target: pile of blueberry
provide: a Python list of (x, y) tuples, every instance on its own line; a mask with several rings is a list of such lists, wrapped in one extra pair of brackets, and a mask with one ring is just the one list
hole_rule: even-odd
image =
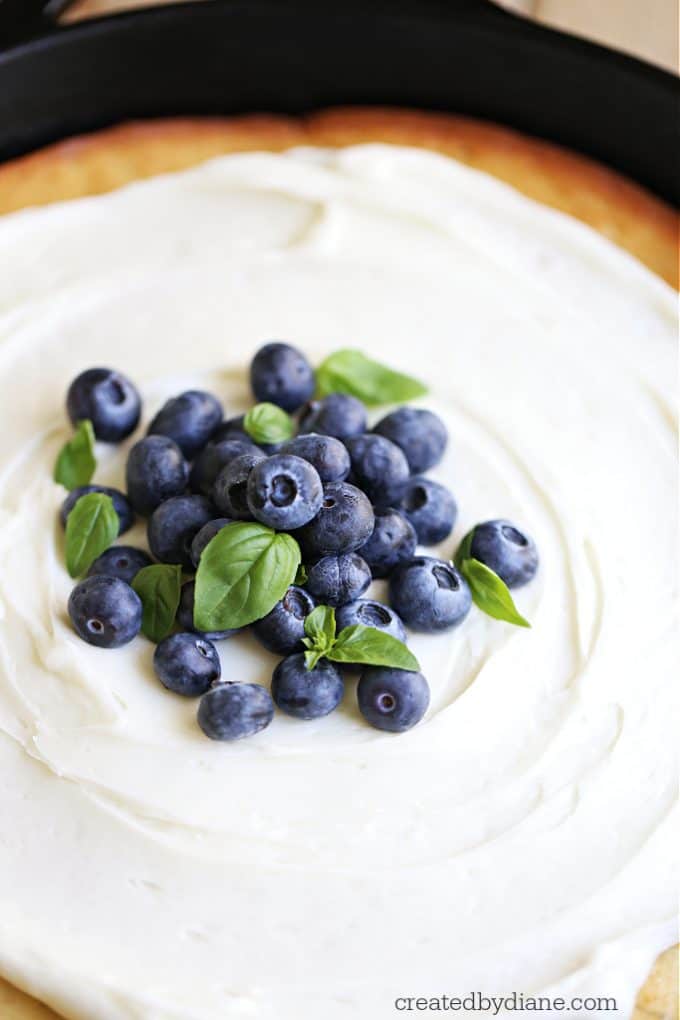
[[(148, 551), (125, 545), (112, 545), (96, 559), (71, 594), (68, 609), (75, 631), (88, 643), (105, 648), (120, 647), (139, 634), (143, 604), (132, 586), (139, 571), (155, 562), (180, 565), (183, 579), (175, 629), (155, 646), (154, 667), (161, 684), (178, 694), (200, 698), (197, 721), (208, 737), (226, 741), (256, 733), (271, 722), (275, 705), (292, 716), (308, 719), (327, 715), (341, 703), (346, 675), (359, 670), (322, 659), (310, 670), (304, 655), (305, 621), (317, 606), (334, 607), (338, 630), (360, 623), (406, 642), (406, 629), (432, 633), (456, 627), (469, 613), (474, 592), (452, 561), (421, 555), (416, 547), (438, 544), (450, 535), (457, 517), (456, 501), (448, 489), (425, 474), (441, 460), (449, 437), (442, 420), (431, 411), (401, 405), (369, 428), (366, 405), (348, 392), (333, 392), (315, 401), (315, 374), (303, 353), (284, 343), (268, 343), (256, 353), (249, 371), (254, 398), (296, 416), (296, 434), (281, 443), (255, 443), (242, 416), (225, 419), (220, 401), (210, 393), (191, 389), (166, 402), (152, 419), (146, 434), (130, 448), (126, 468), (126, 493), (92, 484), (73, 488), (61, 508), (62, 524), (85, 494), (98, 491), (111, 497), (122, 535), (139, 515), (148, 519)], [(292, 535), (300, 545), (304, 567), (293, 585), (269, 613), (252, 624), (252, 632), (267, 650), (284, 657), (273, 672), (271, 692), (259, 684), (223, 681), (215, 642), (231, 637), (237, 631), (197, 632), (194, 622), (195, 571), (208, 544), (224, 528), (246, 520)], [(139, 422), (142, 402), (134, 385), (118, 372), (96, 368), (81, 373), (68, 388), (67, 411), (74, 425), (88, 420), (98, 440), (117, 443), (132, 434)], [(430, 702), (427, 680), (418, 672), (373, 665), (360, 668), (357, 696), (361, 713), (372, 726), (395, 732), (409, 729), (422, 718)], [(468, 555), (492, 571), (509, 588), (526, 584), (535, 574), (539, 560), (534, 542), (511, 522), (500, 520), (478, 524), (468, 536)], [(388, 580), (389, 605), (363, 597), (373, 578)]]

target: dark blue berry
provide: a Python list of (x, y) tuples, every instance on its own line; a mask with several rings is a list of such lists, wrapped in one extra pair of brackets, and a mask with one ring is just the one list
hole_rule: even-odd
[(229, 629), (221, 631), (203, 632), (196, 629), (194, 621), (195, 581), (191, 580), (184, 583), (181, 588), (180, 601), (177, 613), (177, 621), (183, 630), (199, 634), (212, 641), (217, 641), (226, 639), (237, 633), (239, 629)]
[(69, 388), (67, 396), (67, 412), (72, 423), (87, 419), (91, 420), (96, 439), (108, 442), (117, 442), (125, 438), (133, 432), (139, 421), (141, 410), (141, 401), (138, 391), (128, 378), (113, 370), (104, 368), (93, 368), (82, 373), (74, 379)]
[(303, 411), (300, 421), (299, 432), (330, 435), (342, 440), (365, 433), (367, 426), (367, 412), (364, 404), (356, 398), (343, 393), (333, 393), (321, 400), (310, 402)]
[(63, 502), (60, 511), (60, 520), (64, 527), (68, 516), (80, 497), (93, 492), (101, 493), (109, 496), (119, 519), (119, 536), (129, 530), (134, 522), (134, 511), (128, 499), (123, 493), (116, 489), (100, 485), (93, 484), (78, 487), (72, 490)]
[(375, 510), (375, 525), (372, 534), (360, 550), (360, 554), (370, 567), (373, 577), (386, 579), (394, 568), (408, 561), (413, 557), (417, 542), (416, 533), (411, 523), (396, 509)]
[(328, 555), (335, 555), (355, 551), (363, 545), (373, 530), (374, 524), (374, 511), (368, 498), (361, 490), (346, 482), (325, 484), (323, 491), (323, 498), (317, 516), (297, 533), (305, 555), (305, 560), (311, 562)]
[(315, 387), (315, 380), (312, 368), (304, 355), (287, 343), (273, 342), (265, 345), (257, 352), (252, 361), (250, 371), (251, 385), (256, 401), (273, 403), (289, 412), (294, 411), (310, 399)]
[(444, 454), (448, 438), (447, 428), (439, 416), (428, 410), (404, 406), (388, 414), (377, 423), (373, 431), (385, 437), (401, 448), (405, 455), (412, 473), (416, 474), (424, 472), (438, 463)]
[(117, 648), (131, 641), (139, 632), (142, 619), (142, 603), (138, 596), (128, 584), (117, 577), (100, 575), (85, 578), (73, 589), (68, 602), (68, 612), (75, 630), (84, 641), (101, 648)]
[(302, 649), (302, 640), (305, 636), (304, 626), (306, 618), (316, 606), (311, 595), (300, 587), (291, 586), (285, 595), (266, 616), (252, 625), (252, 630), (265, 648), (274, 653), (286, 655)]
[(351, 481), (364, 491), (374, 506), (382, 508), (396, 505), (401, 497), (410, 473), (407, 460), (401, 449), (389, 440), (379, 435), (366, 434), (345, 440), (351, 461)]
[(296, 654), (288, 657), (281, 661), (273, 673), (271, 692), (275, 704), (286, 713), (297, 718), (308, 720), (326, 716), (338, 706), (344, 694), (344, 681), (339, 671), (332, 663), (325, 659), (320, 660), (313, 670), (307, 670), (304, 654)]
[(364, 559), (358, 553), (345, 553), (338, 556), (325, 556), (309, 568), (306, 586), (319, 604), (337, 607), (342, 606), (359, 598), (369, 586), (371, 581), (371, 571)]
[(302, 458), (312, 464), (317, 471), (323, 483), (342, 481), (348, 476), (350, 469), (350, 459), (346, 448), (340, 440), (332, 436), (310, 433), (298, 436), (282, 446), (281, 452), (294, 455)]
[(517, 588), (529, 582), (536, 575), (539, 560), (536, 546), (533, 539), (507, 520), (491, 520), (475, 526), (469, 556), (482, 562), (499, 576), (509, 588)]
[(445, 486), (422, 475), (414, 475), (407, 482), (398, 507), (414, 526), (419, 543), (426, 545), (434, 545), (444, 540), (451, 532), (457, 519), (457, 505), (453, 496)]
[(216, 740), (235, 740), (254, 735), (270, 724), (274, 713), (274, 706), (270, 693), (261, 685), (249, 683), (219, 683), (203, 695), (199, 704), (197, 719), (200, 727), (209, 738)]
[(467, 615), (471, 606), (471, 593), (465, 580), (454, 566), (446, 561), (428, 557), (419, 557), (394, 571), (390, 578), (390, 601), (407, 625), (414, 630), (432, 633), (458, 626)]
[(249, 475), (247, 486), (247, 498), (250, 511), (256, 520), (274, 529), (287, 531), (301, 527), (315, 517), (321, 506), (323, 498), (323, 487), (318, 474), (311, 464), (301, 458), (289, 455), (276, 454), (254, 465)]
[(367, 667), (363, 672), (357, 688), (357, 698), (359, 708), (366, 721), (376, 728), (388, 732), (403, 732), (415, 726), (423, 717), (428, 707), (430, 699), (429, 685), (422, 674), (403, 670), (383, 667)]
[(214, 483), (212, 494), (213, 501), (220, 512), (227, 514), (235, 520), (253, 520), (247, 498), (248, 480), (252, 470), (259, 462), (265, 459), (265, 455), (258, 449), (257, 453), (246, 453), (237, 457), (221, 470)]
[(353, 602), (340, 607), (336, 611), (336, 624), (338, 633), (346, 627), (359, 624), (377, 629), (403, 642), (406, 642), (406, 633), (402, 621), (392, 608), (377, 601), (369, 599), (359, 599)]
[(148, 429), (148, 433), (165, 435), (174, 440), (188, 459), (192, 459), (203, 448), (222, 421), (223, 411), (220, 402), (211, 394), (204, 391), (192, 390), (183, 393), (167, 401), (154, 417)]
[(139, 440), (131, 449), (128, 456), (126, 468), (126, 485), (128, 497), (137, 513), (148, 517), (162, 502), (185, 492), (189, 471), (189, 466), (178, 445), (166, 436), (152, 435)]
[(192, 490), (210, 497), (216, 479), (222, 470), (240, 456), (248, 454), (262, 460), (265, 455), (252, 441), (234, 438), (218, 441), (210, 441), (198, 455), (191, 470), (190, 483)]
[(279, 443), (268, 444), (264, 443), (254, 444), (254, 439), (245, 431), (244, 424), (245, 415), (242, 414), (224, 421), (218, 428), (213, 436), (213, 442), (220, 442), (225, 439), (240, 439), (255, 445), (258, 448), (267, 454), (279, 452), (283, 444)]
[(184, 696), (191, 697), (200, 696), (210, 689), (213, 683), (219, 680), (221, 673), (220, 659), (216, 649), (212, 643), (204, 637), (195, 633), (183, 632), (171, 635), (160, 642), (155, 649), (153, 660), (154, 669), (161, 682), (167, 689)]
[(138, 572), (152, 563), (151, 557), (144, 551), (136, 547), (120, 545), (110, 547), (95, 560), (88, 571), (88, 576), (105, 575), (118, 578), (129, 584), (133, 581)]
[(195, 536), (202, 527), (215, 517), (215, 512), (211, 502), (204, 497), (196, 495), (176, 496), (161, 504), (153, 513), (148, 522), (147, 535), (150, 548), (154, 557), (163, 563), (179, 564), (186, 569), (192, 568), (191, 545)]
[(197, 533), (191, 543), (191, 558), (194, 566), (197, 568), (203, 551), (215, 535), (232, 522), (229, 518), (217, 518), (210, 521), (201, 528)]

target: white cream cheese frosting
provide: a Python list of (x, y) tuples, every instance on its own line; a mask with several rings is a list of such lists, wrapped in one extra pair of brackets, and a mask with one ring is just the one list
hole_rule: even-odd
[[(381, 1020), (398, 1016), (396, 998), (511, 993), (614, 997), (624, 1018), (657, 953), (675, 938), (676, 573), (675, 308), (674, 294), (642, 266), (583, 226), (525, 199), (496, 181), (431, 153), (366, 145), (332, 153), (312, 150), (232, 156), (109, 195), (12, 215), (0, 222), (0, 972), (70, 1017), (86, 1020)], [(68, 382), (87, 366), (110, 365), (129, 375), (142, 389), (147, 421), (167, 396), (195, 385), (215, 391), (231, 415), (248, 406), (246, 363), (262, 341), (287, 338), (317, 360), (339, 346), (355, 346), (427, 381), (452, 438), (436, 476), (451, 486), (461, 509), (455, 535), (439, 548), (447, 557), (470, 525), (497, 515), (513, 519), (535, 536), (542, 557), (539, 577), (516, 596), (533, 629), (523, 632), (473, 611), (462, 627), (436, 637), (413, 635), (410, 641), (433, 690), (426, 721), (401, 737), (374, 731), (359, 718), (350, 679), (344, 703), (331, 717), (307, 723), (281, 716), (256, 738), (228, 745), (209, 742), (195, 724), (196, 702), (167, 693), (152, 674), (152, 646), (141, 637), (119, 651), (96, 650), (75, 637), (65, 611), (70, 588), (57, 512), (64, 493), (50, 478), (56, 452), (69, 433), (62, 405)], [(276, 660), (246, 635), (219, 644), (224, 679), (268, 683)], [(98, 482), (122, 486), (127, 445), (99, 448)], [(123, 541), (144, 542), (142, 524)]]

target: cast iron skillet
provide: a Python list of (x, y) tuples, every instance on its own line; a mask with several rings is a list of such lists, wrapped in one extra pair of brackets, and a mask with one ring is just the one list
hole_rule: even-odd
[(512, 16), (483, 0), (206, 0), (124, 14), (55, 29), (51, 17), (67, 0), (0, 0), (0, 159), (10, 158), (62, 137), (131, 118), (184, 114), (228, 114), (249, 111), (303, 112), (328, 105), (383, 104), (456, 111), (504, 123), (586, 153), (623, 171), (675, 205), (680, 204), (678, 113), (679, 88), (675, 77), (635, 60)]

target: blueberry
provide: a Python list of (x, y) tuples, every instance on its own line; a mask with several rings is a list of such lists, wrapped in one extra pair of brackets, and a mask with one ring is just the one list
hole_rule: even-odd
[(319, 401), (313, 401), (302, 411), (299, 432), (330, 435), (342, 440), (365, 433), (367, 426), (367, 413), (364, 404), (356, 398), (342, 393), (333, 393)]
[(413, 557), (417, 542), (416, 533), (411, 523), (396, 509), (375, 510), (375, 525), (372, 534), (360, 550), (360, 554), (370, 567), (374, 578), (387, 578), (392, 570), (399, 565), (409, 561)]
[(126, 485), (128, 497), (136, 512), (147, 517), (164, 501), (185, 491), (190, 468), (178, 445), (166, 436), (152, 435), (139, 440), (130, 450), (126, 466)]
[(378, 729), (390, 732), (403, 732), (415, 726), (423, 717), (428, 707), (430, 699), (429, 685), (422, 674), (398, 669), (382, 667), (367, 667), (363, 672), (357, 688), (358, 706), (366, 721)]
[(229, 438), (218, 442), (210, 441), (198, 455), (191, 470), (190, 483), (192, 490), (206, 496), (210, 496), (216, 479), (222, 470), (234, 460), (245, 454), (253, 455), (258, 459), (263, 459), (265, 455), (252, 441), (235, 438)]
[(253, 393), (257, 402), (270, 402), (289, 412), (294, 411), (311, 398), (314, 391), (315, 383), (314, 373), (306, 357), (294, 347), (282, 342), (271, 342), (259, 349), (252, 360), (250, 370), (250, 380)]
[(238, 632), (239, 628), (220, 631), (206, 632), (198, 631), (194, 624), (194, 612), (195, 582), (191, 580), (184, 583), (181, 588), (180, 601), (177, 613), (177, 621), (183, 630), (199, 634), (212, 641), (219, 641), (230, 637)]
[(251, 472), (255, 465), (265, 459), (265, 455), (258, 449), (257, 453), (246, 453), (237, 457), (221, 470), (214, 483), (212, 494), (213, 501), (219, 510), (236, 520), (253, 520), (247, 497), (248, 480)]
[(256, 734), (271, 723), (274, 712), (274, 706), (269, 692), (261, 685), (250, 683), (220, 683), (203, 695), (199, 704), (197, 719), (202, 731), (210, 738), (216, 740), (235, 740)]
[(148, 429), (148, 434), (159, 434), (167, 436), (175, 441), (188, 459), (192, 459), (210, 439), (222, 420), (223, 412), (220, 402), (211, 394), (204, 391), (192, 390), (183, 393), (167, 401), (154, 417)]
[(286, 655), (303, 649), (302, 640), (305, 636), (304, 626), (306, 618), (315, 607), (315, 602), (311, 595), (300, 587), (291, 586), (286, 594), (265, 617), (252, 624), (252, 630), (261, 643), (271, 652)]
[(326, 659), (322, 659), (313, 670), (308, 670), (305, 663), (305, 657), (303, 653), (289, 656), (281, 661), (273, 673), (271, 692), (275, 704), (286, 713), (297, 718), (308, 720), (326, 716), (338, 706), (344, 694), (344, 681), (338, 669)]
[(247, 485), (247, 499), (250, 510), (255, 519), (271, 528), (288, 531), (303, 526), (318, 514), (323, 498), (323, 488), (319, 476), (314, 467), (303, 459), (292, 455), (276, 454), (254, 465), (250, 473)]
[(195, 633), (184, 632), (171, 635), (160, 642), (155, 649), (153, 660), (154, 670), (164, 687), (178, 694), (189, 697), (200, 696), (210, 689), (213, 683), (219, 680), (221, 673), (220, 659), (215, 646), (207, 639)]
[(400, 499), (410, 473), (407, 460), (401, 449), (389, 440), (379, 435), (366, 434), (345, 440), (351, 461), (351, 481), (364, 491), (374, 506), (383, 508), (395, 505)]
[(509, 588), (519, 587), (529, 582), (536, 575), (539, 560), (536, 546), (533, 539), (507, 520), (491, 520), (475, 526), (469, 555), (483, 563), (497, 574)]
[(401, 448), (405, 455), (412, 473), (416, 474), (424, 472), (438, 463), (442, 458), (448, 439), (447, 429), (440, 417), (428, 410), (404, 406), (388, 414), (375, 425), (374, 432), (385, 437)]
[(191, 558), (194, 566), (197, 568), (203, 551), (215, 535), (225, 527), (232, 522), (230, 518), (217, 518), (210, 521), (201, 528), (196, 534), (191, 543)]
[(69, 514), (80, 497), (93, 492), (102, 493), (109, 496), (112, 500), (114, 508), (119, 518), (119, 536), (130, 529), (134, 521), (134, 511), (127, 497), (120, 490), (100, 485), (93, 484), (78, 487), (72, 490), (63, 502), (60, 511), (60, 519), (63, 526), (65, 526)]
[(85, 579), (73, 589), (68, 602), (68, 612), (75, 630), (84, 641), (101, 648), (117, 648), (131, 641), (139, 632), (142, 619), (142, 603), (138, 596), (126, 582), (114, 576), (96, 575)]
[(244, 424), (245, 415), (243, 414), (224, 421), (217, 429), (212, 438), (212, 442), (220, 442), (225, 439), (239, 439), (255, 445), (258, 448), (268, 454), (279, 452), (283, 444), (279, 443), (268, 444), (264, 443), (255, 444), (253, 438), (245, 431)]
[(360, 599), (336, 609), (336, 624), (338, 633), (346, 627), (359, 624), (377, 629), (394, 637), (402, 642), (406, 642), (406, 633), (402, 621), (394, 610), (388, 606), (371, 599)]
[(322, 502), (317, 516), (297, 533), (307, 560), (312, 561), (328, 555), (337, 555), (342, 553), (355, 551), (363, 545), (373, 530), (375, 519), (373, 509), (369, 500), (363, 492), (354, 486), (345, 482), (324, 485)]
[(67, 395), (67, 410), (69, 418), (74, 425), (80, 420), (87, 419), (91, 420), (96, 439), (108, 442), (117, 442), (125, 438), (133, 432), (139, 421), (141, 410), (141, 401), (138, 391), (128, 378), (113, 370), (105, 368), (92, 368), (78, 375), (70, 385)]
[(112, 546), (103, 553), (92, 563), (87, 576), (104, 575), (119, 578), (130, 585), (138, 572), (152, 563), (151, 557), (144, 551), (136, 547), (120, 545), (122, 546)]
[(215, 511), (209, 500), (202, 496), (194, 495), (185, 495), (172, 498), (161, 504), (153, 513), (148, 522), (147, 535), (150, 548), (154, 557), (161, 562), (181, 565), (186, 569), (192, 569), (191, 544), (198, 531), (215, 516)]
[(364, 559), (356, 553), (345, 553), (338, 556), (326, 556), (309, 568), (306, 586), (318, 603), (335, 607), (342, 606), (357, 599), (366, 591), (371, 581), (371, 571)]
[(414, 475), (407, 482), (398, 507), (415, 528), (418, 542), (424, 545), (434, 545), (444, 540), (451, 533), (456, 521), (458, 509), (454, 497), (445, 486), (422, 475)]
[(281, 453), (292, 454), (302, 458), (312, 464), (317, 471), (322, 482), (326, 483), (345, 480), (350, 470), (350, 459), (346, 448), (342, 442), (335, 437), (311, 433), (295, 437), (281, 447)]
[(428, 557), (419, 557), (400, 567), (391, 575), (389, 590), (391, 603), (409, 627), (417, 631), (436, 632), (457, 626), (468, 614), (471, 604), (471, 594), (467, 583), (454, 566), (446, 561)]

